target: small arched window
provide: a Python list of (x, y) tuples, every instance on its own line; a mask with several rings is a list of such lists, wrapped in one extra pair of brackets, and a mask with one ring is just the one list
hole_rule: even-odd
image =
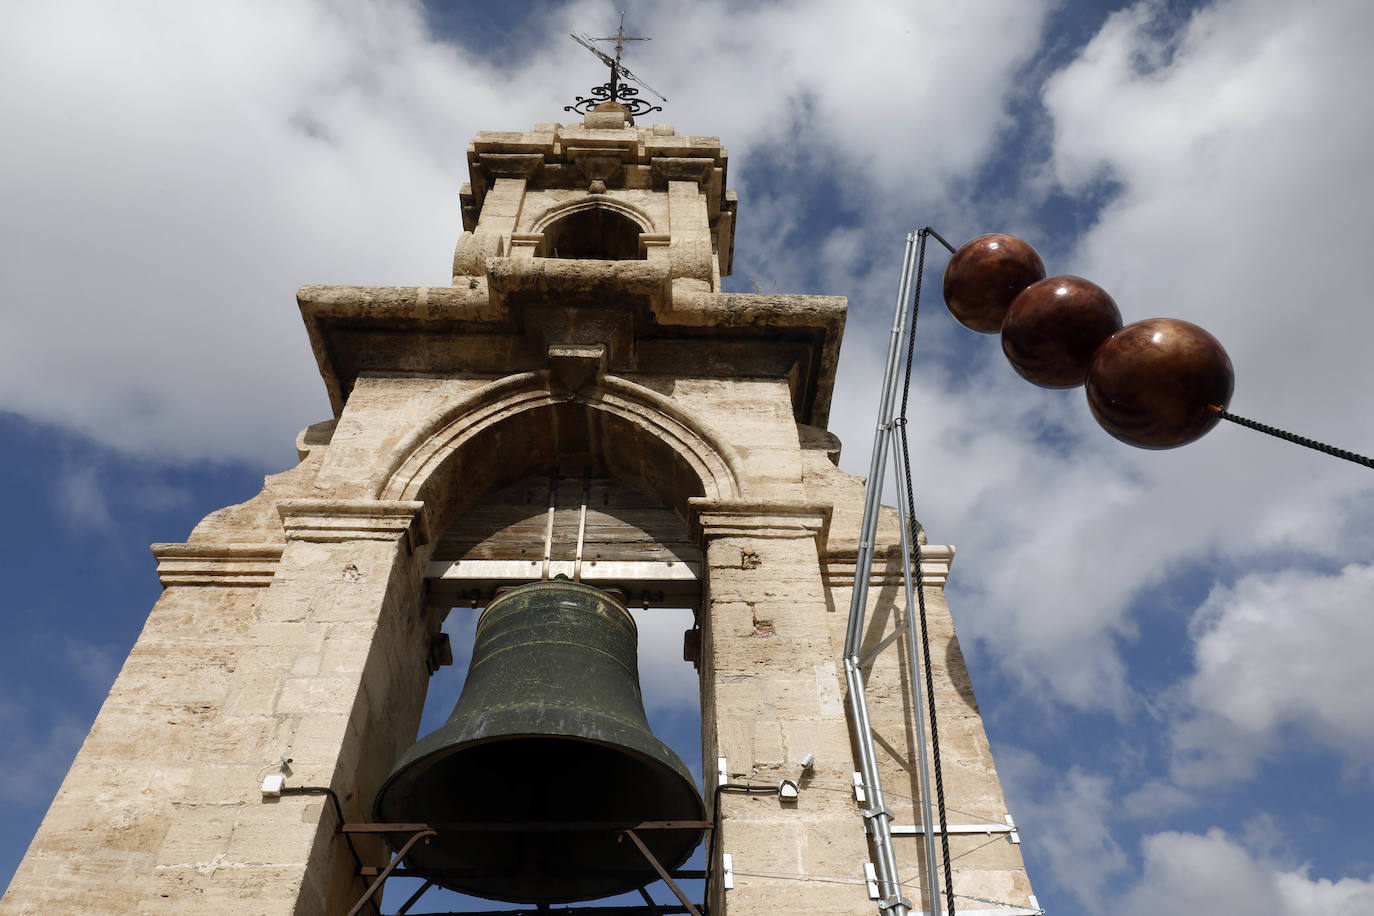
[(548, 226), (538, 252), (539, 256), (552, 258), (620, 260), (643, 259), (639, 238), (642, 230), (635, 221), (613, 210), (599, 207), (593, 207), (573, 212)]

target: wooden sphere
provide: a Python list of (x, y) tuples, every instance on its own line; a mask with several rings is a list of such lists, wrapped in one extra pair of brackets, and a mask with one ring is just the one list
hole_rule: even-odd
[(1004, 353), (1017, 373), (1034, 384), (1048, 388), (1070, 388), (1084, 383), (1094, 351), (1101, 343), (1122, 327), (1120, 312), (1113, 299), (1098, 285), (1079, 277), (1067, 275), (1044, 279), (1030, 285), (1013, 300), (1001, 328), (1001, 340)]
[(943, 281), (944, 298), (951, 313), (964, 326), (983, 333), (998, 333), (1013, 299), (1031, 284), (1045, 277), (1045, 270), (1042, 260), (1032, 247), (1021, 239), (1001, 234), (986, 234), (967, 242), (952, 256), (946, 268)]
[(1094, 417), (1111, 435), (1129, 444), (1152, 449), (1171, 448), (1193, 441), (1211, 429), (1220, 419), (1210, 406), (1227, 407), (1233, 390), (1234, 378), (1232, 363), (1218, 340), (1199, 326), (1177, 319), (1155, 318), (1126, 325), (1104, 341), (1093, 355), (1086, 381), (1087, 400)]

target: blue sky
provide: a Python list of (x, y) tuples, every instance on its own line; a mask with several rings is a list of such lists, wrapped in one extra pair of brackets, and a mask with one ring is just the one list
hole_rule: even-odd
[[(954, 3), (693, 3), (689, 15), (657, 4), (587, 2), (528, 5), (361, 3), (105, 4), (19, 0), (0, 13), (0, 213), (0, 442), (12, 523), (5, 531), (9, 632), (0, 654), (0, 811), (11, 828), (0, 842), (0, 879), (17, 863), (159, 589), (147, 543), (182, 540), (205, 512), (245, 498), (294, 459), (294, 433), (329, 413), (292, 294), (303, 283), (447, 284), (467, 142), (475, 132), (570, 118), (561, 107), (603, 77), (567, 31), (612, 32), (622, 5), (631, 29), (654, 37), (628, 63), (671, 100), (660, 119), (727, 143), (740, 209), (733, 287), (849, 295), (851, 306), (834, 412), (848, 470), (863, 473), (903, 234), (928, 223), (956, 242), (990, 230), (1017, 233), (1037, 246), (1051, 272), (1085, 275), (1111, 292), (1127, 320), (1178, 316), (1206, 327), (1225, 344), (1238, 372), (1233, 410), (1368, 454), (1374, 451), (1366, 404), (1374, 383), (1367, 276), (1374, 196), (1367, 163), (1374, 140), (1373, 6), (1346, 2), (1089, 3), (1012, 0)], [(1374, 911), (1373, 732), (1366, 648), (1374, 641), (1374, 474), (1228, 424), (1178, 451), (1134, 451), (1097, 430), (1078, 391), (1046, 392), (1018, 380), (993, 339), (962, 330), (943, 310), (936, 292), (943, 259), (932, 252), (920, 329), (912, 427), (917, 509), (933, 542), (957, 545), (949, 596), (1037, 896), (1053, 914), (1246, 911), (1294, 916)]]

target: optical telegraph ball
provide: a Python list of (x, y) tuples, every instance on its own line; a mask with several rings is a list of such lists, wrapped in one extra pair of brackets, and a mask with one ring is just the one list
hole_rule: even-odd
[(1076, 276), (1064, 275), (1041, 280), (1030, 285), (1012, 301), (1001, 328), (1002, 348), (1015, 371), (1028, 381), (1045, 388), (1071, 388), (1084, 383), (1093, 354), (1099, 345), (1122, 326), (1120, 311), (1111, 296), (1094, 283)]
[(1212, 406), (1226, 408), (1234, 388), (1233, 366), (1223, 347), (1211, 334), (1196, 325), (1177, 319), (1155, 318), (1129, 324), (1108, 337), (1093, 354), (1086, 381), (1087, 400), (1094, 417), (1109, 434), (1129, 444), (1150, 449), (1167, 449), (1198, 439), (1220, 421)]
[(963, 245), (951, 258), (944, 273), (943, 292), (947, 306), (956, 319), (967, 328), (984, 333), (997, 333), (1012, 302), (1026, 287), (1046, 276), (1042, 260), (1032, 247), (1021, 239), (1001, 234), (988, 234), (977, 237)]

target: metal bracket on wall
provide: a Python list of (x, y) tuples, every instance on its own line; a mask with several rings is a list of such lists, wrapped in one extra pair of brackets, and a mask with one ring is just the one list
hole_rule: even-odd
[[(948, 824), (943, 832), (950, 835), (963, 834), (982, 835), (1007, 834), (1009, 841), (1016, 845), (1020, 843), (1019, 830), (1008, 813), (1005, 824), (990, 823), (980, 824)], [(894, 836), (926, 835), (927, 829), (923, 824), (915, 825), (893, 825), (891, 831)], [(938, 834), (942, 832), (938, 825), (932, 825), (931, 832)]]

